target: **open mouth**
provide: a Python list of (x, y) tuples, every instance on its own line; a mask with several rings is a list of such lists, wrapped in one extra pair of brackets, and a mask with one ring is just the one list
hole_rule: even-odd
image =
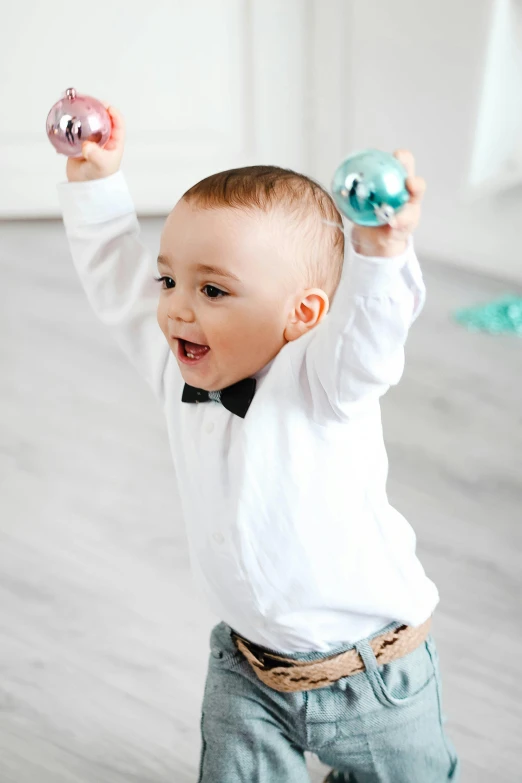
[(186, 340), (178, 339), (178, 358), (183, 363), (193, 365), (199, 363), (210, 352), (210, 346), (191, 342)]

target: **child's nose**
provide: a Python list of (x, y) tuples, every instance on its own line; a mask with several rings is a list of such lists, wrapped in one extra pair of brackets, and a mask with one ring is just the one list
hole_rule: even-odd
[(176, 290), (175, 295), (171, 297), (171, 301), (169, 305), (168, 316), (171, 320), (183, 321), (189, 323), (194, 322), (195, 318), (195, 314), (188, 297), (182, 294), (181, 291)]

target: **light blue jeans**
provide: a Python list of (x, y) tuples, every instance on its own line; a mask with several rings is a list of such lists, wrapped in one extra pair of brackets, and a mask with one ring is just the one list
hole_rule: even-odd
[[(414, 652), (387, 665), (378, 666), (368, 641), (358, 642), (356, 646), (365, 663), (366, 671), (343, 679), (325, 688), (304, 692), (280, 693), (261, 683), (233, 642), (230, 628), (222, 622), (212, 631), (210, 660), (202, 711), (202, 748), (199, 783), (305, 783), (309, 780), (304, 757), (304, 750), (313, 752), (327, 765), (343, 773), (348, 783), (439, 783), (458, 780), (458, 762), (454, 751), (443, 730), (438, 659), (435, 645), (431, 637)], [(318, 652), (285, 656), (308, 661), (322, 657)], [(345, 645), (330, 653), (351, 649), (355, 645)]]

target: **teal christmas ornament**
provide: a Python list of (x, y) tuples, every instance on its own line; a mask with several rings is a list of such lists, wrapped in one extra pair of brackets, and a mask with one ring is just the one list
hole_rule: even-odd
[(489, 303), (459, 310), (454, 314), (455, 320), (470, 331), (481, 331), (493, 334), (511, 333), (522, 336), (522, 298), (516, 295), (507, 295), (500, 299)]
[(406, 187), (407, 172), (399, 160), (392, 155), (378, 150), (370, 149), (349, 156), (337, 169), (333, 178), (331, 188), (333, 197), (339, 209), (350, 221), (363, 226), (380, 226), (389, 223), (393, 217), (409, 200), (409, 193)]

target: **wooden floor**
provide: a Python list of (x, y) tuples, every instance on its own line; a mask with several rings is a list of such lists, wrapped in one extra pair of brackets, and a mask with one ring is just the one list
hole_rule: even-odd
[[(0, 223), (0, 723), (0, 783), (196, 783), (199, 746), (199, 712), (206, 668), (208, 634), (214, 620), (194, 591), (164, 424), (159, 406), (92, 314), (72, 268), (61, 223)], [(436, 635), (441, 655), (449, 730), (462, 758), (465, 783), (515, 783), (522, 780), (522, 339), (471, 334), (450, 322), (450, 310), (513, 290), (512, 286), (425, 262), (429, 294), (426, 310), (411, 335), (405, 379), (384, 401), (384, 420), (391, 465), (389, 489), (391, 499), (415, 526), (422, 562), (439, 587), (442, 599), (436, 618)], [(160, 221), (150, 220), (143, 223), (144, 239), (157, 252)], [(312, 781), (321, 780), (321, 767), (311, 759)]]

